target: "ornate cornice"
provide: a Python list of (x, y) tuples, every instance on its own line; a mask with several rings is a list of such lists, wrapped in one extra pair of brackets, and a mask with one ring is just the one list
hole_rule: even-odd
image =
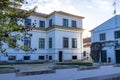
[(55, 26), (50, 27), (46, 28), (30, 28), (33, 30), (37, 30), (48, 31), (56, 28), (59, 29), (67, 30), (76, 31), (83, 32), (84, 30), (85, 29), (78, 28), (68, 27), (55, 25)]

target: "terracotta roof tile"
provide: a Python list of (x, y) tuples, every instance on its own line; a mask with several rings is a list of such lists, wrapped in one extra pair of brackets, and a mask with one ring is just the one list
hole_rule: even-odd
[(89, 36), (88, 38), (84, 38), (83, 41), (83, 43), (90, 43), (91, 42), (91, 38)]
[(31, 14), (43, 17), (47, 17), (49, 15), (47, 14), (42, 13), (38, 12), (34, 12)]

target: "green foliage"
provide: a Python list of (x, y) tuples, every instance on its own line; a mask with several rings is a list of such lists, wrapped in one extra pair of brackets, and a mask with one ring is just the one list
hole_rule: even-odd
[(94, 62), (97, 63), (99, 62), (100, 58), (100, 54), (103, 47), (102, 48), (102, 43), (100, 42), (94, 42), (96, 43), (92, 43), (91, 46), (91, 54), (90, 55)]
[(21, 40), (21, 37), (24, 37), (22, 36), (21, 35), (16, 33), (16, 32), (23, 33), (27, 33), (28, 29), (29, 28), (26, 28), (19, 24), (17, 24), (17, 21), (19, 21), (23, 20), (29, 16), (30, 16), (31, 13), (34, 12), (35, 8), (28, 11), (22, 10), (19, 9), (18, 6), (21, 6), (21, 3), (18, 2), (23, 2), (23, 0), (0, 0), (0, 52), (3, 53), (5, 53), (3, 52), (7, 50), (3, 49), (2, 45), (3, 46), (2, 42), (3, 43), (6, 43), (9, 47), (13, 48), (17, 48), (16, 47), (26, 51), (29, 49), (26, 47), (22, 47), (16, 43), (18, 40)]
[(62, 62), (58, 63), (55, 64), (59, 65), (74, 65), (87, 66), (92, 66), (92, 63), (86, 62)]
[(26, 64), (44, 64), (44, 62), (26, 62), (22, 61), (24, 62), (20, 61), (22, 62), (1, 62), (0, 65), (13, 65)]
[(13, 67), (0, 67), (0, 70), (2, 70), (5, 69), (3, 70), (8, 69), (16, 69)]

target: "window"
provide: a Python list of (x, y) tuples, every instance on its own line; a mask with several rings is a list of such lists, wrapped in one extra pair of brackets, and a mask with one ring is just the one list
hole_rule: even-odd
[(105, 33), (101, 33), (103, 34), (100, 34), (100, 40), (105, 40)]
[(44, 56), (39, 56), (39, 60), (44, 60)]
[(49, 56), (49, 60), (52, 60), (52, 56)]
[(72, 59), (75, 60), (77, 59), (77, 56), (72, 56)]
[(63, 19), (63, 26), (69, 27), (68, 26), (68, 19)]
[(68, 48), (69, 46), (69, 39), (67, 38), (63, 38), (63, 48)]
[(30, 48), (31, 46), (31, 39), (29, 37), (25, 37), (24, 40), (24, 46)]
[(24, 56), (24, 60), (30, 60), (30, 56)]
[(76, 38), (72, 38), (72, 48), (77, 48), (77, 39)]
[(25, 26), (30, 27), (31, 25), (31, 19), (25, 19)]
[(45, 21), (40, 21), (39, 23), (39, 27), (44, 28), (45, 28)]
[(8, 60), (16, 60), (16, 56), (8, 56)]
[(52, 48), (52, 38), (49, 38), (49, 48)]
[(10, 47), (14, 48), (18, 45), (15, 44), (17, 44), (17, 40), (15, 38), (11, 37), (10, 40), (10, 44), (9, 45)]
[(77, 24), (76, 26), (76, 21), (74, 20), (72, 20), (72, 27), (75, 27), (76, 28)]
[(52, 19), (50, 19), (49, 22), (49, 27), (53, 26), (52, 25)]
[(120, 31), (115, 31), (114, 35), (115, 37), (116, 38), (120, 38)]
[(86, 51), (84, 51), (83, 54), (84, 57), (86, 57)]
[(43, 38), (39, 38), (39, 48), (44, 49), (45, 47), (45, 39)]

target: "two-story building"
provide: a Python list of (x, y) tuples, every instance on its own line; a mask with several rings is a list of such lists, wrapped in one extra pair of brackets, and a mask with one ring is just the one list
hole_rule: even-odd
[(24, 45), (29, 47), (30, 48), (34, 49), (34, 51), (32, 52), (27, 52), (20, 50), (8, 48), (7, 50), (8, 52), (8, 56), (5, 56), (1, 55), (0, 58), (1, 61), (20, 61), (18, 60), (27, 61), (41, 61), (45, 60), (52, 61), (60, 61), (58, 62), (73, 60), (79, 60), (81, 59), (82, 49), (82, 34), (84, 30), (82, 27), (82, 20), (84, 17), (71, 14), (60, 11), (55, 11), (49, 14), (38, 13), (36, 12), (32, 13), (32, 15), (27, 18), (22, 22), (18, 21), (18, 24), (20, 24), (24, 26), (31, 27), (32, 29), (29, 33), (33, 34), (32, 35), (32, 37), (25, 37), (22, 43), (22, 41), (17, 42), (21, 45)]
[(100, 42), (102, 44), (101, 49), (102, 49), (100, 55), (100, 62), (105, 63), (120, 63), (120, 15), (117, 15), (113, 17), (105, 22), (98, 26), (94, 29), (92, 31), (92, 43), (98, 43)]

